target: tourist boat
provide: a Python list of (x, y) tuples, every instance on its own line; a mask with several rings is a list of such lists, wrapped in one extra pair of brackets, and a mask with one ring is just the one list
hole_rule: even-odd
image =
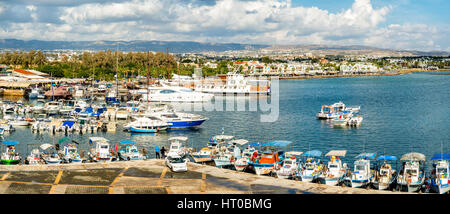
[(400, 160), (402, 161), (402, 169), (401, 169), (397, 179), (397, 190), (402, 191), (410, 192), (414, 192), (421, 191), (425, 180), (425, 174), (424, 170), (426, 158), (424, 154), (419, 153), (415, 152), (411, 152), (403, 155)]
[(214, 95), (198, 92), (194, 92), (192, 89), (183, 87), (173, 86), (164, 86), (160, 87), (149, 87), (149, 92), (147, 97), (147, 94), (142, 94), (140, 101), (161, 102), (208, 102), (213, 99)]
[(2, 153), (1, 158), (0, 160), (2, 164), (7, 165), (15, 165), (20, 163), (21, 158), (16, 152), (16, 145), (18, 145), (20, 143), (16, 141), (3, 141), (2, 144), (7, 147), (6, 148), (4, 153)]
[(371, 182), (373, 187), (378, 190), (387, 190), (392, 188), (396, 181), (397, 177), (397, 173), (396, 171), (388, 161), (396, 161), (397, 157), (396, 156), (386, 155), (382, 155), (377, 158), (377, 161), (383, 161), (379, 168), (376, 172), (374, 177), (373, 177)]
[(121, 159), (130, 161), (131, 160), (144, 160), (145, 158), (138, 150), (136, 144), (138, 144), (134, 141), (128, 140), (123, 140), (119, 143), (122, 144), (122, 145), (118, 153), (119, 153), (120, 160)]
[(350, 186), (354, 188), (360, 188), (369, 186), (374, 175), (374, 173), (370, 166), (370, 160), (375, 158), (376, 154), (377, 153), (363, 153), (359, 155), (354, 158), (357, 159), (354, 163), (354, 169), (350, 176), (349, 180), (350, 182)]
[(186, 143), (188, 139), (187, 137), (183, 136), (175, 136), (177, 137), (172, 137), (168, 140), (170, 144), (169, 151), (167, 154), (168, 158), (170, 156), (177, 156), (184, 157), (186, 154), (186, 152), (183, 146), (183, 143)]
[(140, 133), (155, 133), (159, 131), (165, 130), (171, 125), (167, 123), (159, 120), (155, 120), (145, 117), (141, 117), (143, 118), (138, 118), (136, 121), (132, 122), (126, 126), (129, 127), (129, 132)]
[(332, 119), (333, 112), (334, 113), (336, 113), (342, 111), (346, 109), (346, 107), (344, 103), (340, 101), (341, 102), (335, 103), (332, 105), (322, 105), (321, 107), (321, 111), (316, 114), (318, 115), (316, 115), (318, 119)]
[(346, 150), (333, 150), (328, 152), (325, 156), (330, 157), (330, 159), (327, 164), (327, 167), (323, 170), (322, 175), (319, 176), (319, 183), (325, 184), (327, 185), (334, 186), (338, 185), (343, 182), (346, 175), (347, 169), (347, 165), (346, 163), (342, 163), (341, 157), (345, 157), (345, 156), (347, 152)]
[(244, 95), (248, 95), (257, 94), (266, 95), (270, 94), (270, 80), (264, 79), (251, 78), (247, 78), (243, 75), (236, 72), (230, 72), (226, 74), (225, 81), (218, 79), (210, 81), (203, 81), (200, 83), (194, 85), (195, 91), (214, 94), (227, 94)]
[(59, 112), (62, 106), (60, 102), (54, 101), (50, 101), (52, 102), (47, 102), (44, 107), (46, 111), (47, 115), (57, 115)]
[(435, 192), (441, 194), (449, 193), (450, 189), (449, 166), (450, 154), (435, 154), (430, 160), (435, 161), (431, 175), (431, 179), (430, 186), (432, 192)]
[(302, 153), (304, 154), (302, 155), (306, 157), (306, 160), (301, 168), (297, 174), (297, 178), (302, 181), (305, 182), (314, 182), (320, 177), (322, 173), (323, 165), (318, 158), (320, 158), (322, 154), (322, 152), (318, 150), (313, 150)]
[(89, 140), (89, 144), (91, 144), (91, 145), (95, 143), (95, 150), (91, 152), (91, 160), (96, 162), (103, 161), (111, 161), (113, 160), (113, 156), (111, 153), (109, 141), (105, 138), (101, 137), (90, 137)]
[(209, 118), (204, 117), (200, 115), (188, 113), (175, 112), (174, 110), (169, 110), (167, 109), (163, 111), (158, 111), (148, 114), (147, 115), (158, 118), (159, 119), (163, 121), (172, 124), (168, 127), (172, 129), (179, 128), (188, 128), (197, 127), (199, 126)]
[(244, 149), (240, 158), (236, 158), (238, 159), (234, 162), (234, 166), (237, 171), (243, 171), (248, 167), (250, 162), (253, 161), (253, 154), (258, 151), (251, 145), (250, 145), (245, 149)]
[(26, 158), (25, 163), (29, 165), (38, 165), (46, 162), (41, 158), (41, 154), (39, 150), (40, 149), (33, 149), (28, 157)]
[(298, 160), (300, 160), (296, 158), (296, 156), (300, 156), (303, 152), (298, 152), (292, 151), (290, 152), (286, 152), (285, 155), (286, 158), (284, 160), (281, 167), (276, 171), (276, 174), (278, 178), (287, 179), (291, 179), (295, 178), (297, 173), (298, 167)]
[(75, 144), (68, 144), (64, 146), (63, 153), (63, 159), (65, 163), (81, 163), (85, 161), (83, 160), (78, 152), (77, 148)]
[[(281, 165), (284, 161), (285, 155), (284, 151), (278, 150), (277, 152), (277, 147), (285, 147), (292, 144), (292, 142), (290, 141), (273, 141), (271, 142), (265, 143), (262, 145), (263, 147), (263, 151), (260, 157), (254, 161), (250, 162), (249, 165), (251, 165), (257, 175), (273, 174)], [(265, 146), (266, 149), (264, 149)]]

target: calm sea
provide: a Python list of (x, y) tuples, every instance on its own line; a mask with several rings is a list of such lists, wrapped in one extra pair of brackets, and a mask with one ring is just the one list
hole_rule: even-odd
[[(316, 149), (322, 151), (325, 155), (329, 150), (344, 149), (348, 151), (344, 161), (353, 162), (356, 155), (363, 152), (375, 152), (379, 154), (387, 154), (399, 157), (403, 154), (410, 152), (420, 152), (426, 155), (428, 160), (433, 154), (443, 152), (450, 152), (450, 77), (449, 72), (428, 72), (393, 76), (292, 80), (284, 80), (279, 82), (280, 93), (279, 98), (279, 116), (277, 121), (269, 123), (260, 122), (260, 115), (269, 112), (253, 111), (208, 111), (194, 112), (210, 118), (199, 129), (175, 130), (153, 134), (139, 135), (123, 132), (120, 126), (116, 133), (75, 134), (69, 136), (80, 143), (81, 150), (89, 148), (88, 140), (89, 136), (103, 136), (110, 140), (112, 144), (117, 144), (120, 140), (129, 139), (137, 141), (141, 147), (145, 147), (148, 151), (152, 151), (156, 145), (168, 147), (168, 138), (181, 135), (189, 137), (189, 146), (200, 148), (207, 144), (209, 137), (223, 133), (248, 140), (252, 142), (266, 142), (274, 140), (286, 140), (294, 142), (292, 147), (285, 150), (306, 151)], [(333, 128), (328, 121), (317, 120), (315, 116), (322, 104), (332, 104), (341, 101), (350, 106), (361, 106), (361, 113), (364, 119), (362, 125), (356, 128)], [(16, 140), (20, 142), (19, 151), (23, 154), (31, 151), (32, 144), (55, 143), (65, 135), (60, 132), (55, 135), (43, 134), (33, 134), (29, 128), (18, 128), (11, 134), (5, 134), (4, 140)], [(254, 97), (238, 97), (245, 102), (254, 101)], [(154, 157), (153, 152), (149, 154)]]

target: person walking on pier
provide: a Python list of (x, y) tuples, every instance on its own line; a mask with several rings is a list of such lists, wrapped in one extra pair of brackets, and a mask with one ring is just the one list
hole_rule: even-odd
[(159, 155), (160, 150), (158, 145), (156, 145), (155, 150), (156, 155), (156, 159), (160, 159), (160, 153)]

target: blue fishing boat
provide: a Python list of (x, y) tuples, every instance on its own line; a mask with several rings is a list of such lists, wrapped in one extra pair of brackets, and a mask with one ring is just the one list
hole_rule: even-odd
[(376, 171), (375, 175), (372, 180), (372, 186), (376, 189), (380, 190), (384, 190), (391, 189), (395, 183), (397, 178), (397, 172), (392, 166), (389, 161), (397, 161), (397, 157), (396, 156), (388, 155), (382, 155), (377, 158), (377, 164), (380, 160), (384, 162), (380, 165), (378, 164), (376, 165), (380, 167)]
[(431, 191), (434, 192), (441, 194), (444, 194), (450, 191), (450, 186), (449, 181), (450, 183), (449, 174), (449, 166), (450, 154), (435, 154), (431, 159), (431, 160), (436, 162), (433, 164), (433, 170), (431, 174), (430, 185)]

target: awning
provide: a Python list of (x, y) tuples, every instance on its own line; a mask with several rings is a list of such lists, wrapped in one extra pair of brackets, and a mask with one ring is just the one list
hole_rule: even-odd
[(405, 160), (423, 161), (427, 160), (426, 159), (425, 155), (421, 153), (413, 152), (412, 153), (408, 153), (403, 155), (400, 160), (404, 161)]
[(280, 141), (275, 141), (269, 142), (262, 144), (265, 146), (269, 146), (284, 147), (289, 145), (293, 143), (290, 141), (284, 141), (278, 140)]
[(119, 142), (122, 144), (131, 144), (138, 143), (136, 141), (128, 140), (123, 140)]
[(175, 136), (177, 137), (173, 137), (169, 138), (169, 141), (175, 141), (173, 140), (183, 141), (187, 141), (188, 139), (188, 137), (182, 136)]
[(239, 139), (237, 140), (233, 140), (229, 142), (231, 143), (235, 143), (240, 145), (244, 145), (248, 143), (250, 141), (243, 139)]
[(91, 144), (95, 142), (109, 142), (109, 140), (103, 137), (90, 137), (89, 139), (89, 143)]
[(302, 154), (305, 156), (307, 156), (320, 157), (322, 154), (322, 152), (318, 150), (310, 150), (312, 151), (308, 151)]
[(230, 140), (234, 138), (234, 136), (224, 135), (218, 135), (213, 138), (216, 140)]
[(258, 142), (252, 142), (248, 144), (251, 146), (258, 146), (258, 147), (262, 145), (262, 143)]
[(303, 152), (293, 151), (288, 151), (290, 152), (286, 152), (285, 155), (290, 156), (288, 155), (295, 156), (299, 156), (303, 154)]
[(378, 157), (377, 160), (387, 160), (396, 161), (397, 159), (397, 157), (396, 156), (386, 155), (382, 155)]
[(5, 145), (17, 145), (20, 143), (17, 141), (3, 141), (2, 143)]
[(433, 160), (450, 160), (450, 154), (436, 154), (430, 159)]
[(329, 151), (325, 156), (336, 156), (345, 157), (347, 150), (331, 150), (333, 151)]
[(374, 159), (376, 155), (376, 153), (363, 153), (361, 154), (356, 156), (355, 158), (358, 159), (366, 158), (370, 159)]

